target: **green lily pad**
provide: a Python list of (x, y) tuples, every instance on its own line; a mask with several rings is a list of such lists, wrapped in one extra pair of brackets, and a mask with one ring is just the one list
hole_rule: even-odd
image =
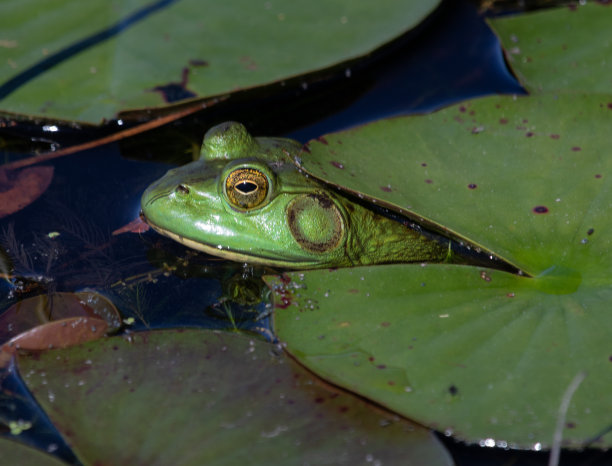
[[(610, 425), (612, 369), (608, 310), (612, 287), (591, 285), (569, 294), (550, 294), (542, 290), (538, 280), (474, 267), (430, 264), (424, 267), (417, 265), (395, 265), (289, 274), (290, 282), (267, 278), (275, 290), (275, 326), (288, 351), (307, 367), (322, 377), (426, 425), (466, 441), (506, 447), (542, 449), (551, 445), (564, 393), (577, 374), (587, 373), (586, 377), (572, 398), (563, 431), (563, 446), (580, 447)], [(610, 447), (612, 435), (607, 435), (591, 446)]]
[(103, 119), (115, 118), (120, 112), (132, 109), (162, 107), (170, 103), (193, 101), (265, 84), (322, 69), (365, 55), (414, 27), (435, 9), (440, 0), (401, 2), (386, 0), (374, 4), (364, 0), (325, 2), (295, 2), (287, 0), (264, 2), (237, 0), (221, 3), (212, 1), (186, 0), (133, 1), (128, 3), (93, 0), (78, 8), (66, 0), (24, 2), (12, 0), (4, 2), (0, 28), (3, 32), (0, 45), (0, 107), (4, 111), (98, 124)]
[(56, 350), (18, 358), (18, 367), (27, 385), (84, 464), (260, 464), (292, 464), (297, 462), (315, 464), (353, 464), (373, 462), (411, 464), (452, 464), (451, 459), (438, 441), (426, 430), (386, 412), (375, 411), (363, 401), (318, 384), (312, 375), (275, 350), (276, 346), (239, 335), (200, 330), (137, 333), (127, 338), (117, 337), (63, 350)]
[(581, 5), (573, 4), (567, 7), (540, 11), (532, 13), (489, 20), (489, 23), (499, 37), (504, 47), (508, 61), (524, 86), (531, 92), (566, 92), (611, 93), (610, 81), (600, 78), (612, 75), (612, 61), (606, 58), (612, 54), (612, 38), (609, 33), (610, 25), (612, 21), (612, 7), (594, 2)]
[[(612, 97), (607, 68), (589, 64), (590, 77), (566, 76), (575, 86), (556, 93), (539, 92), (527, 97), (486, 97), (423, 116), (391, 119), (313, 140), (297, 161), (307, 173), (347, 192), (406, 215), (460, 241), (499, 257), (521, 270), (516, 274), (475, 267), (451, 265), (400, 265), (348, 270), (295, 273), (268, 281), (275, 289), (275, 327), (287, 350), (310, 369), (334, 383), (372, 399), (404, 415), (469, 442), (537, 449), (550, 447), (556, 430), (560, 429), (565, 447), (612, 446), (609, 387), (612, 383), (612, 349), (610, 343), (612, 284), (612, 241), (607, 233), (612, 227), (612, 190), (608, 135), (612, 122)], [(542, 38), (554, 33), (557, 16), (573, 12), (552, 10), (523, 18)], [(577, 37), (583, 57), (607, 57), (598, 42), (589, 56), (590, 41)], [(580, 19), (580, 33), (606, 34), (609, 28)], [(552, 54), (538, 66), (553, 69), (558, 55)], [(610, 8), (593, 6), (592, 10), (612, 20)], [(539, 89), (536, 72), (523, 81)], [(520, 19), (503, 19), (492, 24), (507, 24)], [(558, 90), (562, 84), (552, 84), (548, 90)], [(580, 381), (575, 391), (566, 391)], [(572, 34), (563, 38), (574, 43)]]
[(412, 216), (419, 221), (435, 224), (441, 230), (491, 251), (530, 275), (538, 275), (554, 267), (581, 271), (583, 280), (587, 275), (597, 278), (608, 272), (612, 264), (605, 256), (612, 246), (612, 239), (604, 233), (610, 228), (610, 218), (606, 214), (609, 204), (612, 163), (606, 155), (610, 143), (603, 136), (612, 125), (612, 110), (606, 106), (612, 96), (596, 94), (578, 96), (488, 97), (448, 108), (431, 115), (384, 120), (355, 129), (329, 135), (309, 143), (309, 153), (302, 153), (301, 166), (311, 175)]
[(66, 465), (65, 463), (50, 455), (35, 449), (14, 441), (8, 440), (4, 438), (0, 438), (0, 456), (5, 464), (18, 465), (56, 466)]

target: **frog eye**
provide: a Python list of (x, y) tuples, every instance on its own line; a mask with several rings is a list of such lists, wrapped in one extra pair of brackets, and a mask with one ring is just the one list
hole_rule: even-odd
[(225, 181), (225, 192), (229, 201), (233, 206), (244, 209), (251, 209), (260, 206), (266, 199), (269, 188), (269, 183), (265, 174), (257, 169), (249, 168), (239, 168), (229, 173)]

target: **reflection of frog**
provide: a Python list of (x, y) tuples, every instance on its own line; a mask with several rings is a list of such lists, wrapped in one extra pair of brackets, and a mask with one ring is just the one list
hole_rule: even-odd
[(395, 262), (441, 261), (448, 257), (448, 248), (397, 222), (376, 213), (331, 190), (326, 186), (300, 173), (291, 159), (300, 152), (301, 146), (292, 140), (277, 138), (252, 138), (241, 124), (230, 122), (213, 127), (205, 136), (200, 160), (170, 171), (146, 190), (142, 198), (142, 210), (147, 222), (160, 233), (190, 247), (231, 260), (293, 268), (333, 267)]

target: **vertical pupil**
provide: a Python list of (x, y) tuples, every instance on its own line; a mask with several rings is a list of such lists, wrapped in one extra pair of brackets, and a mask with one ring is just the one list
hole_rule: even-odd
[(258, 187), (256, 183), (249, 181), (245, 180), (240, 182), (235, 185), (235, 189), (241, 193), (244, 194), (250, 194), (256, 191)]

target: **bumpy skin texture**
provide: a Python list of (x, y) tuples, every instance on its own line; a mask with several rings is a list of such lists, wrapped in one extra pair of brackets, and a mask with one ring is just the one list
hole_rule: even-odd
[(253, 138), (240, 123), (228, 122), (212, 128), (206, 133), (199, 160), (173, 170), (147, 188), (142, 197), (141, 204), (145, 219), (156, 231), (190, 247), (231, 260), (297, 269), (324, 267), (339, 267), (379, 263), (433, 261), (443, 261), (448, 255), (447, 248), (394, 221), (381, 216), (342, 196), (316, 181), (301, 174), (292, 162), (292, 158), (301, 152), (301, 146), (295, 141), (279, 138)]

